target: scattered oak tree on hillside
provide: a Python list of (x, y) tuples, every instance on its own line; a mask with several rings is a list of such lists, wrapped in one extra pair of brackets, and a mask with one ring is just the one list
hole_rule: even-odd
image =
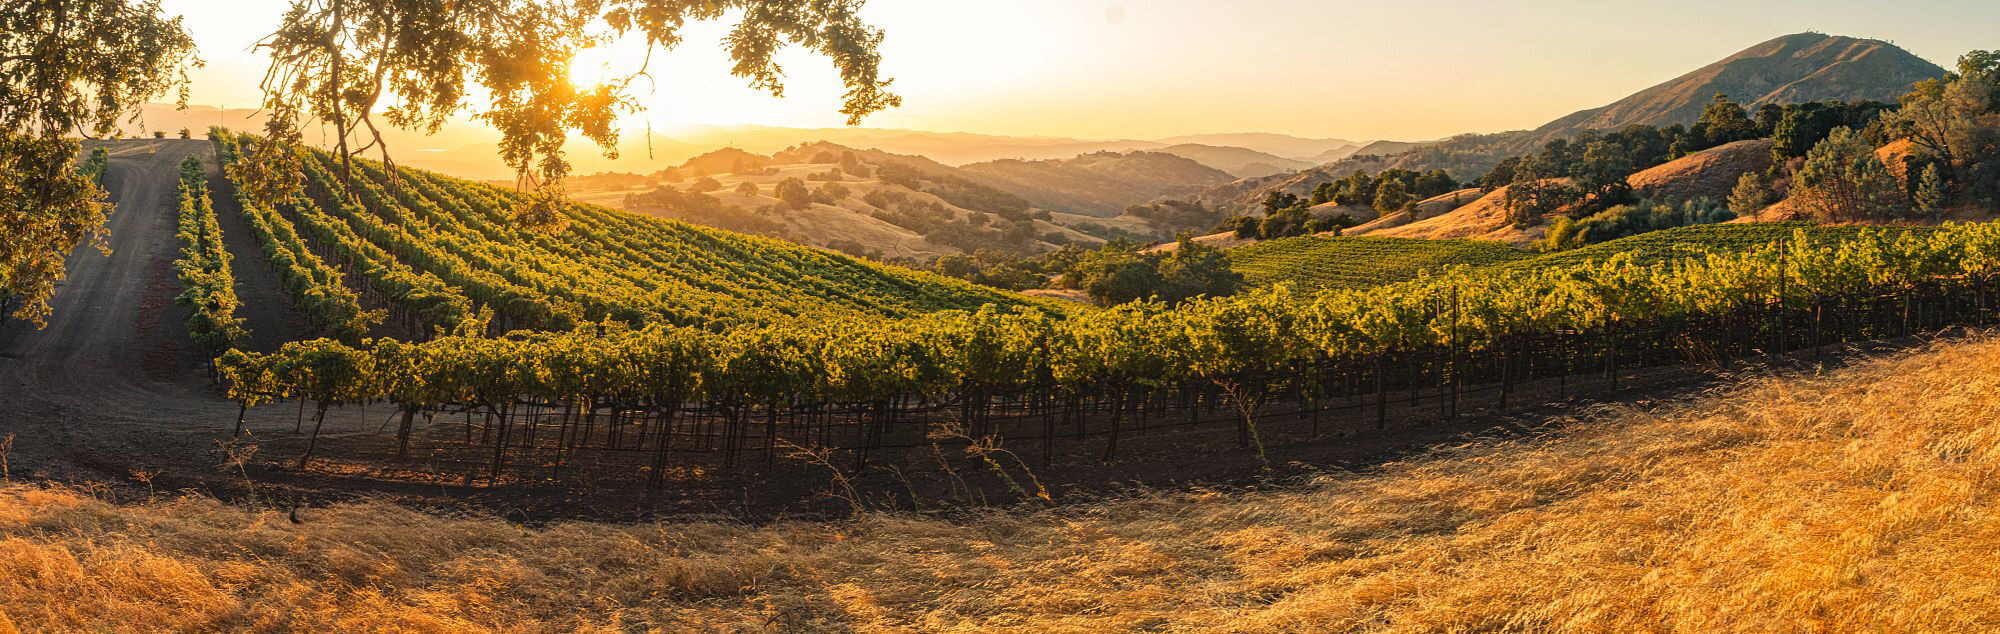
[(1803, 210), (1820, 220), (1849, 221), (1884, 218), (1892, 214), (1898, 205), (1898, 194), (1894, 179), (1875, 152), (1875, 147), (1860, 134), (1848, 128), (1837, 128), (1827, 139), (1813, 148), (1793, 180), (1791, 196), (1797, 198)]
[(813, 201), (811, 191), (805, 186), (804, 182), (796, 178), (786, 178), (775, 185), (773, 195), (784, 202), (786, 206), (792, 209), (799, 210), (809, 207)]
[(1729, 99), (1727, 95), (1717, 94), (1704, 110), (1694, 126), (1706, 136), (1709, 147), (1759, 137), (1758, 124), (1750, 118), (1742, 106)]
[[(562, 148), (574, 133), (590, 140), (615, 157), (619, 116), (643, 109), (629, 92), (635, 81), (648, 80), (653, 54), (677, 48), (689, 21), (737, 20), (723, 44), (734, 65), (730, 71), (756, 87), (782, 97), (784, 81), (775, 56), (789, 44), (830, 58), (847, 89), (841, 111), (853, 125), (866, 115), (901, 104), (879, 71), (881, 32), (859, 20), (863, 0), (466, 0), (454, 2), (383, 2), (379, 0), (293, 0), (277, 30), (258, 42), (272, 60), (262, 82), (273, 147), (298, 143), (298, 129), (315, 121), (331, 125), (343, 166), (356, 154), (377, 148), (385, 164), (391, 161), (381, 133), (382, 124), (433, 133), (451, 117), (465, 113), (500, 130), (500, 155), (536, 193), (518, 216), (525, 225), (548, 226), (556, 223), (562, 183), (571, 168)], [(575, 53), (629, 36), (641, 38), (648, 51), (626, 77), (588, 88), (576, 87), (568, 68)], [(269, 182), (293, 177), (279, 166), (266, 167)], [(481, 92), (485, 106), (475, 108), (469, 96)]]
[(1745, 172), (1738, 180), (1728, 200), (1728, 208), (1734, 213), (1740, 216), (1753, 216), (1775, 202), (1775, 194), (1761, 175), (1755, 172)]
[(0, 11), (0, 237), (0, 318), (11, 308), (14, 316), (45, 326), (55, 285), (63, 278), (66, 255), (87, 241), (101, 245), (109, 206), (100, 184), (72, 167), (82, 147), (71, 135), (85, 137), (112, 135), (122, 118), (137, 119), (141, 105), (178, 88), (180, 101), (185, 104), (188, 67), (199, 64), (193, 42), (178, 20), (163, 17), (158, 0), (10, 0)]
[(1379, 213), (1386, 214), (1400, 211), (1412, 202), (1410, 194), (1402, 181), (1395, 179), (1383, 179), (1375, 192), (1373, 206)]
[[(1900, 110), (1882, 117), (1886, 132), (1908, 139), (1917, 149), (1918, 159), (1927, 163), (1922, 170), (1936, 169), (1943, 184), (1939, 189), (1950, 199), (1954, 191), (1963, 193), (1962, 199), (1985, 205), (2000, 205), (2000, 128), (1991, 121), (2000, 100), (2000, 51), (1972, 51), (1961, 58), (1958, 71), (1943, 78), (1920, 83), (1903, 98)], [(1922, 186), (1920, 172), (1909, 171), (1913, 198)]]
[(1930, 164), (1924, 168), (1916, 186), (1912, 201), (1916, 211), (1924, 215), (1933, 216), (1941, 216), (1949, 201), (1949, 192), (1937, 164)]
[(1243, 283), (1243, 276), (1230, 268), (1228, 258), (1219, 249), (1195, 242), (1183, 236), (1172, 251), (1165, 253), (1145, 253), (1128, 243), (1111, 243), (1096, 251), (1083, 254), (1064, 272), (1064, 282), (1071, 287), (1085, 290), (1092, 299), (1103, 305), (1115, 305), (1139, 300), (1152, 299), (1172, 304), (1203, 296), (1223, 296), (1233, 294)]

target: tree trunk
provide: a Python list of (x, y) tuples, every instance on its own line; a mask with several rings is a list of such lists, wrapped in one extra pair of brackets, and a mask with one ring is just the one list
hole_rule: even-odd
[(310, 458), (316, 446), (316, 442), (321, 430), (328, 405), (327, 401), (320, 401), (316, 407), (315, 424), (307, 446), (298, 463), (298, 469), (303, 470), (307, 467)]
[(407, 457), (409, 441), (413, 425), (413, 419), (417, 409), (413, 407), (405, 407), (397, 434), (398, 442), (397, 457)]

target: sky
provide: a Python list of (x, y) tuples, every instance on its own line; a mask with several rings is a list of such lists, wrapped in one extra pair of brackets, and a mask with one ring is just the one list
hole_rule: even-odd
[[(2000, 2), (1985, 0), (1701, 0), (1638, 3), (1615, 0), (868, 0), (862, 16), (886, 32), (883, 67), (905, 104), (865, 120), (866, 127), (1095, 139), (1156, 139), (1182, 134), (1255, 131), (1356, 140), (1428, 140), (1462, 133), (1531, 128), (1576, 110), (1600, 106), (1779, 35), (1808, 31), (1888, 40), (1947, 68), (1965, 50), (2000, 48)], [(780, 57), (788, 78), (785, 98), (775, 99), (730, 76), (719, 42), (727, 24), (712, 23), (693, 28), (683, 46), (654, 64), (660, 81), (637, 92), (657, 133), (692, 124), (832, 127), (841, 125), (839, 81), (828, 61), (796, 49)], [(250, 46), (275, 27), (286, 3), (278, 0), (165, 0), (166, 12), (183, 15), (208, 66), (195, 72), (191, 104), (254, 107), (265, 60)], [(629, 47), (615, 46), (581, 56), (571, 71), (580, 82), (637, 62)]]

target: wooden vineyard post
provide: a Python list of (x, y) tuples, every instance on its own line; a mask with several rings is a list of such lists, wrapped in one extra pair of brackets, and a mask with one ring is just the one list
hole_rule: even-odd
[(1901, 336), (1908, 337), (1911, 333), (1912, 292), (1907, 286), (1901, 293), (1902, 301)]
[(1454, 285), (1451, 295), (1452, 308), (1451, 319), (1448, 329), (1448, 337), (1450, 397), (1448, 403), (1447, 420), (1455, 420), (1458, 413), (1461, 381), (1460, 352), (1457, 329), (1461, 306), (1458, 294), (1458, 288)]
[(409, 441), (413, 425), (413, 419), (416, 412), (416, 408), (405, 406), (402, 412), (402, 418), (397, 432), (398, 446), (397, 457), (407, 457)]
[(1618, 345), (1617, 320), (1608, 320), (1606, 327), (1606, 361), (1605, 374), (1609, 384), (1609, 391), (1616, 392), (1619, 388), (1618, 365), (1617, 349)]
[(1102, 460), (1107, 462), (1114, 459), (1120, 430), (1121, 418), (1124, 412), (1125, 391), (1123, 387), (1114, 388), (1110, 420), (1110, 426), (1107, 445)]
[(499, 429), (493, 436), (493, 451), (490, 477), (494, 484), (498, 482), (504, 463), (504, 455), (508, 433), (510, 426), (510, 417), (516, 408), (510, 403), (501, 406), (498, 418)]
[(1378, 352), (1376, 358), (1375, 370), (1376, 404), (1376, 427), (1378, 431), (1386, 428), (1386, 409), (1388, 398), (1385, 379), (1387, 375), (1386, 368), (1386, 353)]
[(1778, 242), (1779, 256), (1777, 290), (1771, 304), (1772, 342), (1772, 355), (1781, 354), (1786, 351), (1785, 322), (1784, 315), (1786, 290), (1789, 276), (1787, 267), (1788, 257), (1788, 242), (1782, 239)]
[(1813, 301), (1813, 311), (1812, 342), (1814, 362), (1817, 367), (1824, 368), (1824, 359), (1822, 347), (1823, 296), (1815, 294)]
[(1055, 397), (1045, 381), (1040, 389), (1042, 404), (1041, 418), (1043, 422), (1042, 437), (1042, 460), (1044, 467), (1053, 463), (1053, 439), (1056, 427), (1056, 408)]

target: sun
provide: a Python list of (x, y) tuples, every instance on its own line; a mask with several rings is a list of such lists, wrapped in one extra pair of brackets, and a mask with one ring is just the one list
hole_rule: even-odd
[(573, 87), (580, 91), (586, 91), (602, 85), (620, 80), (638, 69), (624, 69), (620, 67), (622, 59), (638, 59), (644, 56), (643, 50), (639, 51), (639, 57), (621, 57), (620, 45), (613, 43), (580, 50), (573, 54), (567, 69), (567, 75)]

